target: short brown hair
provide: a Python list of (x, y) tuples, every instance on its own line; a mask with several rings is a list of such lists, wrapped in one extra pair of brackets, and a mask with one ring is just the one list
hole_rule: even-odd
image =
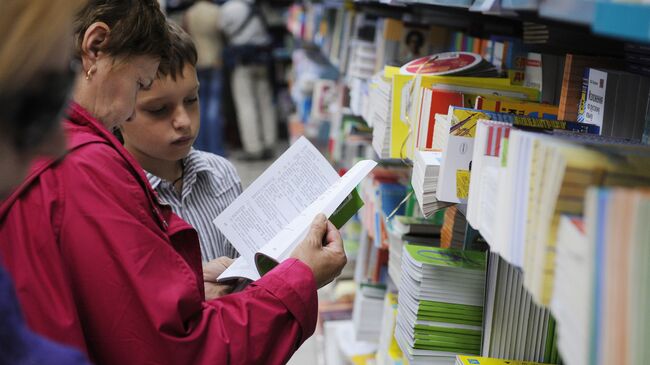
[(186, 64), (196, 67), (198, 57), (195, 45), (191, 37), (177, 24), (172, 21), (168, 21), (168, 31), (170, 39), (170, 47), (167, 53), (167, 57), (161, 59), (158, 71), (158, 77), (164, 77), (169, 76), (175, 81), (178, 76), (182, 76), (183, 69)]
[(169, 46), (169, 37), (165, 17), (161, 11), (157, 0), (89, 0), (77, 15), (75, 22), (76, 52), (77, 56), (81, 56), (81, 48), (85, 32), (95, 22), (105, 22), (110, 28), (110, 36), (102, 51), (112, 56), (131, 56), (146, 55), (161, 58), (165, 57)]

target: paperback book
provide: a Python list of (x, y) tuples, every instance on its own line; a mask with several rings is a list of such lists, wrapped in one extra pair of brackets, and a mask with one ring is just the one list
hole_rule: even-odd
[(369, 160), (360, 161), (341, 178), (329, 163), (306, 138), (301, 137), (228, 207), (213, 222), (238, 251), (241, 256), (218, 277), (219, 281), (235, 278), (245, 278), (256, 280), (289, 256), (295, 247), (304, 239), (315, 216), (320, 213), (324, 213), (338, 229), (364, 204), (355, 189), (364, 177), (376, 166), (376, 162)]

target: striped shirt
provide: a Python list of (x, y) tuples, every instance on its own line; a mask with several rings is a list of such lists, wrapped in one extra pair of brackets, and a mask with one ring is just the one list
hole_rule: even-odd
[(151, 185), (158, 194), (158, 198), (161, 204), (170, 205), (173, 211), (191, 225), (198, 231), (201, 248), (202, 260), (207, 261), (223, 256), (234, 258), (238, 256), (237, 252), (213, 223), (214, 219), (242, 192), (241, 181), (233, 165), (222, 157), (210, 153), (192, 149), (184, 161), (184, 174), (182, 190), (180, 195), (170, 182), (145, 171)]

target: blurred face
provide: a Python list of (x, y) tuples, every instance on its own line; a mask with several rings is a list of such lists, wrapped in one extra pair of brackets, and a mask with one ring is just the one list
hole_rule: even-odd
[(112, 57), (99, 57), (96, 64), (96, 71), (91, 80), (96, 86), (93, 91), (92, 105), (82, 105), (87, 109), (109, 129), (121, 124), (131, 118), (134, 112), (136, 100), (139, 91), (148, 89), (155, 78), (158, 66), (159, 60), (150, 56), (133, 56), (126, 59), (116, 59)]
[(199, 119), (198, 82), (195, 68), (186, 64), (182, 75), (177, 75), (176, 82), (170, 77), (155, 80), (150, 89), (139, 93), (136, 105), (136, 112), (134, 118), (121, 126), (125, 147), (144, 165), (143, 160), (150, 162), (175, 162), (187, 156), (199, 130)]
[(47, 58), (48, 62), (37, 72), (32, 81), (21, 91), (11, 95), (4, 95), (14, 99), (14, 104), (1, 106), (5, 112), (12, 108), (15, 113), (7, 113), (13, 116), (6, 123), (16, 124), (29, 121), (29, 128), (21, 132), (21, 147), (16, 146), (17, 140), (13, 133), (0, 133), (0, 165), (3, 169), (0, 173), (0, 201), (4, 200), (15, 187), (23, 180), (34, 157), (41, 155), (59, 157), (65, 152), (65, 138), (61, 127), (59, 113), (65, 106), (75, 75), (70, 69), (70, 63), (72, 51), (72, 29), (62, 29), (60, 37), (52, 45), (52, 50)]

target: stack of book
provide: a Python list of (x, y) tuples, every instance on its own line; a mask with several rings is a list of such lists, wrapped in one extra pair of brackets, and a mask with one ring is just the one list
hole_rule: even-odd
[(482, 351), (483, 356), (531, 361), (536, 361), (556, 363), (558, 354), (555, 332), (555, 322), (549, 310), (535, 304), (531, 296), (523, 286), (523, 279), (521, 271), (505, 261), (497, 253), (490, 253), (487, 277), (487, 288), (485, 306), (485, 315)]
[(402, 278), (398, 287), (400, 295), (395, 336), (402, 350), (412, 365), (427, 364), (438, 364), (453, 365), (456, 354), (476, 354), (480, 353), (485, 273), (486, 268), (485, 253), (478, 252), (444, 249), (408, 244), (404, 246), (402, 260)]
[(591, 259), (593, 253), (586, 235), (583, 218), (576, 216), (563, 215), (560, 220), (557, 243), (556, 272), (553, 297), (551, 303), (551, 310), (558, 322), (558, 347), (562, 354), (562, 358), (567, 364), (578, 365), (587, 365), (589, 357), (589, 332), (592, 309), (592, 282), (593, 259)]
[(648, 107), (648, 97), (650, 93), (650, 78), (626, 72), (606, 69), (587, 68), (584, 75), (581, 100), (577, 121), (598, 125), (601, 129), (601, 135), (633, 139), (638, 141), (642, 139)]
[(443, 226), (441, 232), (441, 247), (446, 248), (454, 248), (459, 249), (463, 248), (467, 227), (467, 221), (464, 214), (459, 209), (457, 204), (446, 209), (445, 213)]
[(586, 196), (585, 225), (590, 250), (589, 265), (594, 268), (591, 278), (593, 291), (590, 296), (592, 306), (589, 314), (591, 321), (589, 336), (591, 340), (588, 354), (591, 355), (590, 364), (637, 364), (646, 362), (650, 355), (650, 316), (647, 311), (650, 300), (650, 226), (650, 193), (648, 189), (635, 188), (631, 189), (617, 188), (591, 188)]
[(376, 75), (371, 81), (369, 87), (369, 104), (367, 109), (368, 113), (367, 118), (369, 125), (373, 127), (372, 144), (379, 158), (386, 159), (390, 157), (390, 130), (391, 100), (392, 86), (391, 79), (384, 77), (381, 73)]
[(422, 212), (425, 217), (430, 217), (437, 211), (449, 205), (448, 203), (439, 202), (436, 196), (436, 192), (437, 182), (442, 153), (434, 151), (421, 151), (417, 150), (415, 155), (412, 178), (411, 182), (413, 190)]
[(381, 330), (381, 322), (376, 319), (382, 317), (384, 298), (386, 292), (384, 286), (361, 284), (356, 292), (352, 317), (355, 331), (355, 337), (357, 341), (378, 342)]
[(388, 225), (389, 247), (388, 272), (395, 285), (399, 285), (401, 278), (401, 267), (403, 246), (408, 242), (423, 245), (440, 246), (440, 235), (444, 217), (444, 210), (440, 210), (430, 218), (399, 216), (395, 216)]
[(583, 81), (585, 74), (585, 69), (592, 67), (618, 68), (621, 62), (608, 58), (587, 56), (572, 54), (567, 54), (565, 57), (562, 82), (558, 119), (565, 120), (576, 121), (579, 113), (579, 109), (583, 86)]
[[(598, 136), (558, 134), (554, 137), (512, 129), (509, 137), (507, 158), (500, 177), (506, 177), (500, 181), (496, 200), (497, 232), (493, 241), (517, 266), (521, 266), (526, 273), (525, 284), (538, 303), (549, 305), (553, 288), (557, 231), (560, 214), (582, 215), (584, 208), (584, 197), (588, 186), (650, 186), (650, 148), (621, 144), (615, 144)], [(528, 189), (514, 189), (525, 185)]]

